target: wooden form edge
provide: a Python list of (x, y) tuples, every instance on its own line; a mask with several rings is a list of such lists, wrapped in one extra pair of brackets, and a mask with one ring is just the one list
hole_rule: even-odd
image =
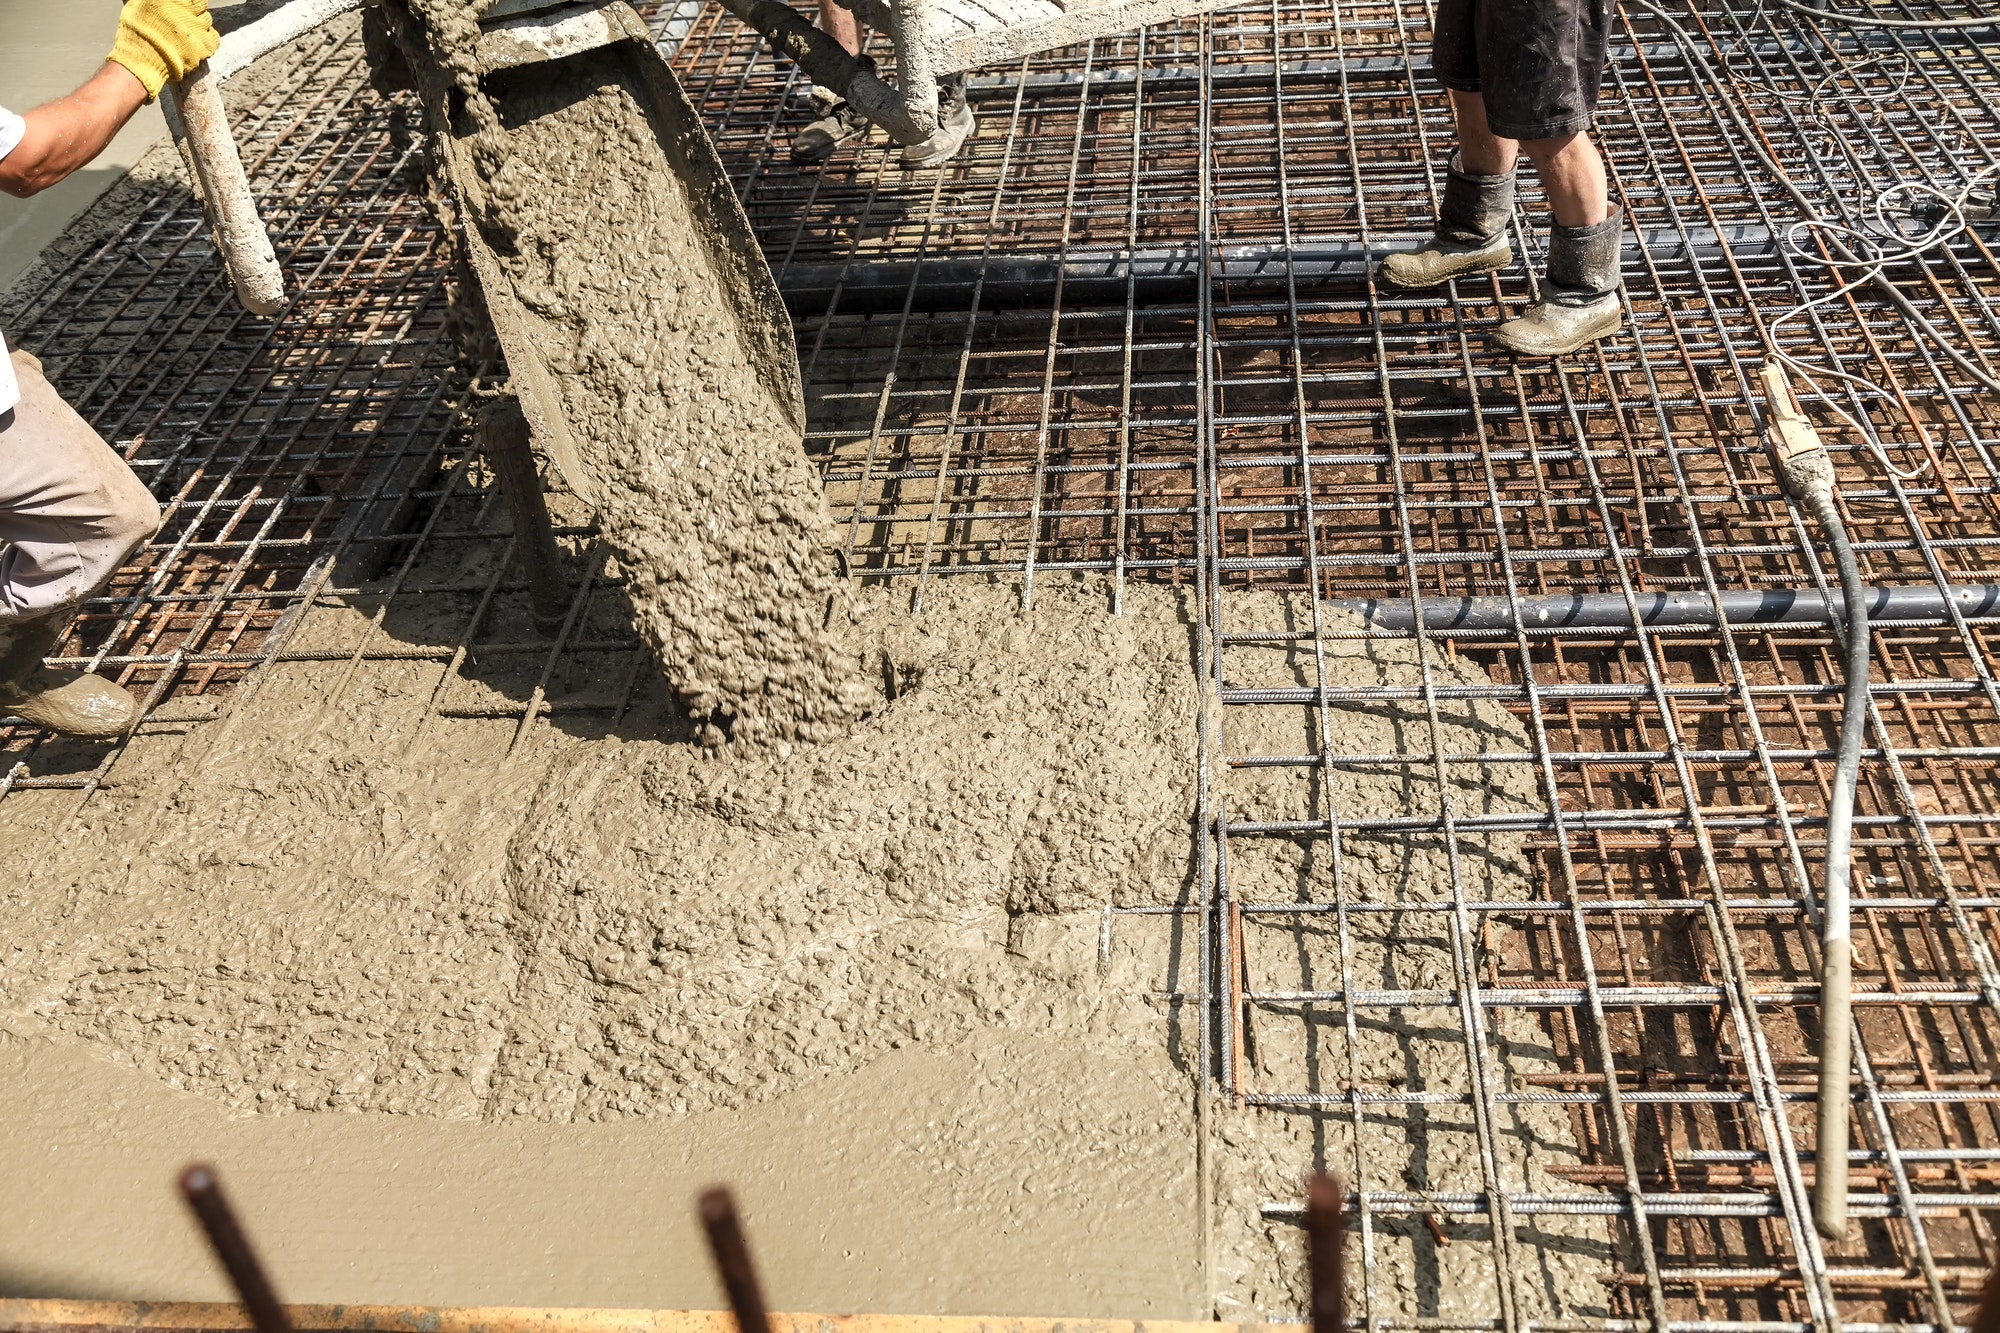
[[(729, 1312), (632, 1309), (307, 1304), (286, 1306), (295, 1330), (334, 1333), (736, 1333), (734, 1317)], [(0, 1333), (106, 1333), (110, 1330), (157, 1330), (163, 1333), (232, 1333), (250, 1328), (249, 1320), (235, 1303), (177, 1302), (125, 1302), (0, 1298)], [(1266, 1330), (1270, 1333), (1305, 1333), (1299, 1324), (1248, 1325), (1182, 1321), (943, 1316), (788, 1314), (771, 1314), (773, 1333), (1231, 1333), (1235, 1330)]]

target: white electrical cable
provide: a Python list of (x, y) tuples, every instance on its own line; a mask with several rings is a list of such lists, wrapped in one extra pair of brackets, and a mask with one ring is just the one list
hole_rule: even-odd
[[(1921, 181), (1902, 181), (1877, 193), (1872, 203), (1873, 227), (1865, 230), (1821, 216), (1794, 221), (1784, 232), (1781, 241), (1794, 262), (1842, 275), (1856, 265), (1829, 259), (1807, 243), (1815, 232), (1833, 237), (1861, 258), (1862, 272), (1840, 287), (1784, 311), (1770, 322), (1770, 354), (1808, 387), (1799, 394), (1814, 399), (1859, 436), (1883, 468), (1905, 481), (1921, 477), (1931, 464), (1927, 461), (1913, 469), (1900, 468), (1888, 456), (1877, 437), (1818, 384), (1818, 377), (1829, 377), (1862, 390), (1868, 397), (1894, 401), (1891, 392), (1865, 378), (1831, 366), (1811, 366), (1782, 349), (1776, 336), (1783, 325), (1878, 279), (1889, 266), (1913, 261), (1958, 237), (1970, 224), (1964, 213), (1967, 200), (1980, 186), (2000, 175), (2000, 163), (1973, 174), (1953, 193)], [(1910, 240), (1892, 217), (1892, 203), (1908, 195), (1925, 195), (1943, 208), (1943, 217), (1923, 235)]]
[(1865, 13), (1845, 12), (1813, 6), (1798, 0), (1776, 0), (1783, 8), (1812, 17), (1855, 26), (1924, 31), (1960, 30), (2000, 25), (2000, 18), (1977, 15), (1935, 19), (1916, 20), (1888, 18)]
[[(1839, 280), (1859, 268), (1859, 274), (1836, 289), (1785, 310), (1769, 323), (1768, 353), (1802, 383), (1797, 395), (1821, 403), (1844, 427), (1854, 432), (1883, 467), (1903, 481), (1918, 479), (1931, 467), (1928, 459), (1914, 469), (1903, 469), (1892, 461), (1874, 433), (1820, 385), (1821, 377), (1837, 380), (1861, 391), (1866, 397), (1894, 402), (1894, 395), (1871, 380), (1831, 366), (1812, 366), (1779, 347), (1776, 335), (1782, 326), (1865, 285), (1891, 286), (1886, 269), (1907, 262), (1921, 263), (1922, 256), (1958, 238), (1970, 224), (1964, 210), (1971, 195), (2000, 172), (2000, 163), (1980, 170), (1951, 192), (1921, 181), (1900, 181), (1875, 194), (1867, 227), (1857, 227), (1810, 212), (1803, 192), (1769, 153), (1759, 153), (1768, 169), (1773, 170), (1807, 216), (1787, 227), (1777, 240), (1794, 263), (1830, 271)], [(1899, 95), (1907, 88), (1915, 70), (1907, 56), (1892, 50), (1826, 72), (1801, 94), (1751, 83), (1725, 60), (1723, 68), (1730, 83), (1746, 94), (1805, 104), (1812, 118), (1833, 129), (1827, 105), (1845, 105), (1858, 114), (1863, 101), (1879, 107), (1882, 97)], [(1911, 239), (1892, 215), (1891, 204), (1909, 195), (1926, 195), (1942, 207), (1942, 217), (1922, 235)], [(1828, 85), (1893, 59), (1903, 61), (1898, 80), (1886, 93), (1858, 88), (1851, 92), (1835, 92)], [(1928, 332), (1950, 358), (1985, 381), (1943, 337), (1936, 326), (1907, 310), (1914, 331)], [(1656, 6), (1641, 0), (1641, 6), (1662, 19), (1698, 65), (1709, 68), (1687, 32)], [(1775, 41), (1784, 39), (1764, 1), (1759, 0), (1743, 29), (1746, 36), (1763, 23)], [(1843, 251), (1852, 258), (1828, 258), (1809, 243), (1815, 234), (1835, 242), (1829, 249)], [(1828, 16), (1807, 6), (1777, 0), (1786, 10)], [(1820, 40), (1838, 57), (1831, 42)]]

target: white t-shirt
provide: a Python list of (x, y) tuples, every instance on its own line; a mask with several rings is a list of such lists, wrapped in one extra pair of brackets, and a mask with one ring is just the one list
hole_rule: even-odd
[[(0, 338), (0, 414), (12, 410), (18, 402), (19, 396), (18, 384), (7, 351), (4, 338)], [(4, 159), (20, 142), (25, 132), (25, 121), (18, 115), (0, 106), (0, 159)]]

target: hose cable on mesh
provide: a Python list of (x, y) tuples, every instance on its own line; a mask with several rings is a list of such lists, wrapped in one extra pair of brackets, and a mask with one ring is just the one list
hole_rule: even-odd
[[(1853, 807), (1868, 716), (1869, 637), (1866, 588), (1841, 515), (1833, 462), (1788, 381), (1787, 367), (1799, 375), (1810, 394), (1859, 435), (1875, 459), (1900, 478), (1912, 475), (1891, 463), (1875, 434), (1822, 390), (1816, 376), (1832, 377), (1871, 398), (1892, 398), (1883, 388), (1838, 367), (1811, 367), (1776, 346), (1781, 326), (1864, 285), (1872, 285), (1901, 312), (1914, 334), (1921, 334), (1979, 385), (2000, 393), (2000, 381), (1947, 340), (1886, 274), (1891, 265), (1913, 261), (1960, 235), (1968, 225), (1967, 202), (1994, 169), (1982, 170), (1951, 193), (1921, 182), (1900, 183), (1876, 195), (1872, 229), (1825, 218), (1775, 157), (1735, 99), (1724, 94), (1717, 101), (1745, 144), (1804, 215), (1782, 234), (1785, 251), (1794, 262), (1855, 276), (1830, 293), (1810, 298), (1775, 318), (1766, 330), (1769, 355), (1760, 370), (1766, 398), (1765, 429), (1785, 490), (1820, 526), (1837, 568), (1843, 601), (1845, 690), (1834, 778), (1829, 798), (1822, 908), (1822, 962), (1815, 1177), (1812, 1202), (1814, 1229), (1829, 1240), (1844, 1236), (1848, 1214), (1852, 972), (1850, 887)], [(1728, 86), (1684, 27), (1652, 0), (1633, 0), (1667, 29), (1691, 64), (1719, 92)], [(1890, 216), (1890, 204), (1908, 194), (1925, 194), (1942, 207), (1942, 217), (1914, 240)], [(1805, 238), (1817, 240), (1825, 255), (1809, 252)], [(1784, 8), (1799, 9), (1796, 0), (1777, 0)], [(1816, 104), (1824, 82), (1812, 88)]]
[[(1782, 349), (1775, 334), (1785, 325), (1870, 283), (1891, 290), (1888, 267), (1915, 262), (1963, 235), (1973, 220), (1991, 217), (1997, 163), (1966, 178), (1957, 190), (1945, 190), (1924, 181), (1900, 181), (1875, 194), (1871, 216), (1860, 228), (1819, 214), (1761, 144), (1751, 144), (1807, 217), (1786, 228), (1776, 239), (1794, 264), (1831, 271), (1837, 282), (1855, 267), (1863, 271), (1836, 289), (1783, 311), (1769, 325), (1769, 352), (1806, 386), (1801, 396), (1817, 401), (1858, 437), (1885, 469), (1903, 481), (1915, 481), (1931, 468), (1931, 459), (1908, 470), (1891, 461), (1879, 438), (1820, 385), (1820, 376), (1841, 381), (1870, 399), (1895, 401), (1895, 396), (1871, 380), (1834, 367), (1814, 367)], [(1879, 107), (1882, 98), (1903, 95), (1916, 71), (1907, 53), (1896, 49), (1853, 62), (1833, 52), (1839, 64), (1818, 77), (1802, 95), (1770, 86), (1749, 89), (1756, 95), (1804, 105), (1808, 117), (1832, 130), (1828, 105), (1842, 105), (1859, 117), (1862, 102)], [(1926, 334), (1990, 390), (2000, 388), (1943, 341), (1939, 331), (1894, 294), (1914, 330)], [(1890, 88), (1878, 92), (1860, 86), (1860, 74), (1898, 61)], [(1794, 0), (1772, 0), (1784, 8), (1818, 17), (1867, 23), (1873, 18), (1820, 11)], [(1763, 24), (1780, 37), (1764, 0), (1758, 0), (1743, 27), (1746, 37)], [(1684, 32), (1667, 19), (1687, 53), (1714, 82), (1715, 76)], [(1929, 224), (1923, 233), (1912, 238), (1905, 227), (1911, 218)], [(1927, 197), (1928, 206), (1895, 206), (1911, 195)], [(1978, 19), (1962, 25), (1958, 20), (1936, 20), (1940, 27), (1972, 26), (1989, 20)], [(1829, 244), (1817, 251), (1806, 242), (1814, 235), (1838, 245)], [(1853, 92), (1832, 87), (1843, 77), (1856, 83)], [(1932, 21), (1910, 21), (1910, 26), (1930, 26)], [(1920, 439), (1923, 427), (1912, 419)]]
[(1821, 8), (1796, 0), (1774, 0), (1783, 8), (1810, 17), (1854, 26), (1923, 31), (1958, 30), (1994, 26), (2000, 26), (2000, 19), (1979, 15), (1932, 19), (1895, 19), (1870, 14)]
[(1850, 887), (1853, 808), (1868, 711), (1869, 637), (1867, 598), (1856, 556), (1839, 511), (1835, 468), (1816, 430), (1801, 411), (1779, 360), (1771, 359), (1760, 368), (1766, 396), (1766, 437), (1787, 493), (1812, 514), (1825, 535), (1836, 565), (1844, 604), (1845, 692), (1834, 779), (1828, 801), (1822, 912), (1822, 966), (1815, 1178), (1812, 1207), (1817, 1230), (1829, 1240), (1843, 1237), (1847, 1221), (1849, 1114), (1852, 1106), (1849, 1085), (1852, 984)]
[[(1821, 217), (1813, 202), (1778, 161), (1735, 99), (1722, 95), (1717, 104), (1738, 131), (1738, 141), (1752, 153), (1805, 217), (1785, 234), (1786, 253), (1823, 268), (1863, 270), (1854, 285), (1870, 282), (1900, 313), (1913, 331), (1925, 337), (1949, 360), (1981, 387), (2000, 395), (2000, 379), (1953, 344), (1886, 275), (1887, 266), (1919, 256), (1959, 236), (1968, 224), (1968, 202), (1981, 183), (1994, 175), (1995, 167), (1979, 172), (1953, 193), (1915, 182), (1890, 188), (1885, 197), (1907, 190), (1924, 192), (1945, 206), (1942, 221), (1914, 242), (1904, 240), (1900, 227), (1886, 222), (1886, 209), (1877, 208), (1886, 235), (1901, 243), (1898, 249), (1884, 253), (1877, 242), (1872, 256), (1857, 255), (1846, 243), (1846, 236), (1867, 237), (1868, 233)], [(1808, 366), (1774, 347), (1773, 353), (1806, 380), (1811, 399), (1827, 403), (1849, 427), (1859, 431), (1879, 460), (1883, 453), (1871, 433), (1818, 389), (1814, 375), (1831, 376), (1867, 389), (1872, 396), (1891, 397), (1884, 389), (1847, 372)], [(1634, 5), (1661, 23), (1696, 71), (1718, 92), (1736, 81), (1721, 77), (1694, 38), (1677, 18), (1652, 0), (1633, 0)], [(1801, 234), (1817, 234), (1825, 243), (1831, 259), (1802, 253)], [(1785, 312), (1774, 324), (1843, 294), (1851, 287)]]
[[(1863, 271), (1833, 290), (1785, 310), (1768, 324), (1769, 355), (1807, 385), (1811, 397), (1853, 431), (1885, 469), (1904, 481), (1917, 480), (1930, 468), (1930, 461), (1906, 470), (1891, 460), (1875, 432), (1867, 428), (1820, 386), (1819, 377), (1828, 377), (1850, 385), (1872, 399), (1895, 400), (1888, 390), (1861, 376), (1832, 366), (1811, 366), (1783, 349), (1777, 336), (1783, 326), (1862, 287), (1890, 282), (1884, 271), (1892, 265), (1920, 261), (1924, 254), (1947, 244), (1969, 228), (1968, 205), (1983, 186), (2000, 175), (2000, 163), (1969, 176), (1958, 190), (1949, 192), (1922, 181), (1902, 181), (1875, 194), (1871, 230), (1815, 215), (1792, 223), (1782, 234), (1782, 242), (1795, 263), (1830, 270), (1837, 279), (1856, 266)], [(1908, 239), (1898, 219), (1918, 215), (1914, 208), (1896, 209), (1893, 205), (1910, 195), (1929, 196), (1938, 219), (1920, 236)], [(1832, 241), (1853, 260), (1830, 259), (1808, 246), (1804, 238), (1813, 234)]]

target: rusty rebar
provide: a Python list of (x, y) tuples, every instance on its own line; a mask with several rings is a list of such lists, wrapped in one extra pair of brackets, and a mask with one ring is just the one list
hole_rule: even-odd
[(1345, 1333), (1347, 1326), (1345, 1189), (1336, 1178), (1316, 1171), (1308, 1178), (1306, 1215), (1309, 1251), (1310, 1304), (1313, 1333)]
[(703, 1192), (698, 1199), (698, 1210), (717, 1271), (737, 1320), (740, 1333), (771, 1333), (768, 1313), (732, 1194), (725, 1186), (715, 1186)]
[(217, 1258), (225, 1270), (257, 1333), (292, 1333), (292, 1324), (225, 1196), (212, 1166), (194, 1163), (181, 1172), (178, 1183), (181, 1194), (202, 1227)]

